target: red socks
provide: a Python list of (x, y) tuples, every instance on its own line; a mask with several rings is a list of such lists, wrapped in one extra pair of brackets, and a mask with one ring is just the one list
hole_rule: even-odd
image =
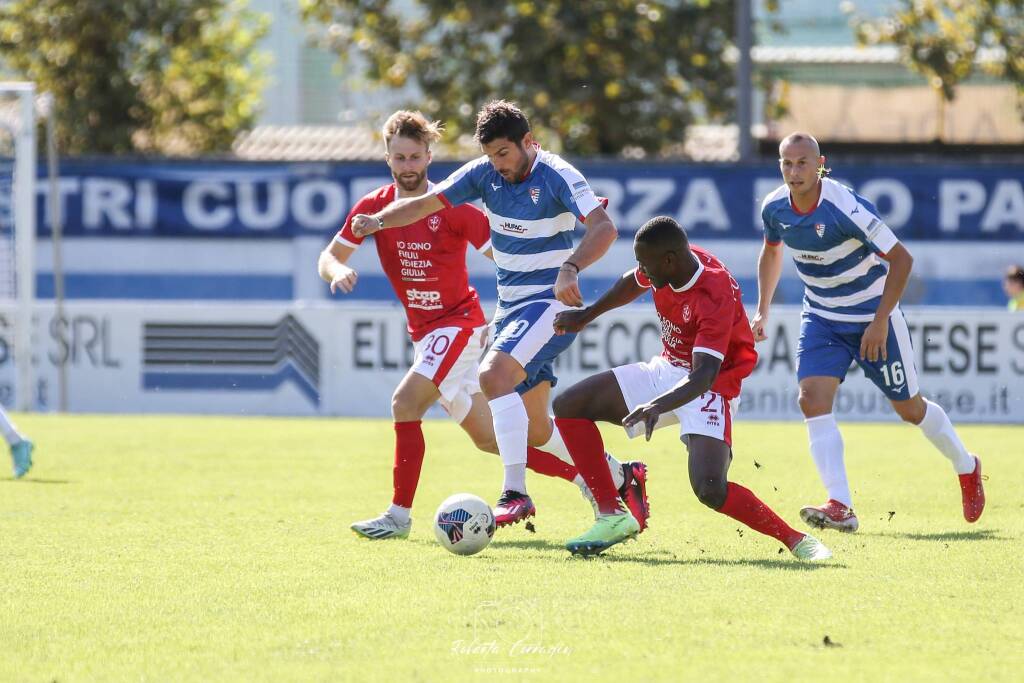
[(566, 463), (554, 455), (529, 446), (527, 450), (527, 468), (541, 475), (560, 478), (572, 482), (578, 474), (578, 470), (573, 465)]
[(602, 438), (597, 425), (591, 420), (572, 418), (555, 418), (555, 428), (559, 430), (570, 454), (577, 468), (593, 494), (601, 513), (611, 513), (619, 510), (619, 495), (609, 470)]
[(425, 445), (421, 427), (421, 421), (395, 422), (394, 427), (396, 435), (395, 458), (393, 473), (393, 481), (394, 489), (393, 504), (405, 508), (411, 508), (420, 476), (425, 450)]
[(727, 496), (725, 502), (718, 511), (741, 522), (754, 530), (777, 539), (790, 549), (806, 535), (792, 528), (749, 490), (730, 481), (727, 485)]

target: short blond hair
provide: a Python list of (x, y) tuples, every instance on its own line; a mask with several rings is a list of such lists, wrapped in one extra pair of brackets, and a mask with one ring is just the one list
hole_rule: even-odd
[(392, 139), (397, 136), (410, 138), (425, 144), (429, 150), (431, 145), (441, 139), (444, 125), (439, 121), (430, 121), (419, 111), (400, 110), (392, 114), (385, 123), (382, 129), (382, 133), (385, 143), (389, 147)]

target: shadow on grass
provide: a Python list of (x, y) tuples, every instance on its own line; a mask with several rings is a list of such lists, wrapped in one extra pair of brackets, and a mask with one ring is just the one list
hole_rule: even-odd
[(567, 552), (564, 544), (557, 543), (541, 539), (506, 540), (502, 539), (500, 540), (495, 540), (490, 547), (497, 549), (506, 548), (532, 549), (535, 550), (555, 550), (563, 552)]
[(651, 566), (672, 565), (687, 566), (706, 565), (755, 568), (792, 571), (815, 571), (825, 569), (845, 569), (846, 565), (835, 561), (814, 563), (800, 561), (792, 558), (778, 559), (727, 559), (701, 556), (688, 558), (668, 557), (654, 557), (647, 555), (634, 556), (602, 554), (592, 558), (585, 558), (584, 560), (638, 563)]
[(674, 552), (664, 549), (652, 549), (641, 554), (631, 554), (628, 546), (621, 549), (621, 554), (617, 554), (614, 549), (596, 556), (587, 557), (570, 555), (563, 545), (540, 539), (523, 539), (525, 540), (495, 541), (488, 550), (499, 550), (503, 548), (518, 549), (551, 550), (559, 553), (567, 560), (641, 564), (651, 566), (666, 566), (670, 565), (685, 566), (708, 565), (746, 567), (780, 570), (811, 571), (827, 568), (847, 568), (843, 564), (835, 562), (817, 563), (802, 562), (787, 556), (776, 559), (727, 559), (703, 556), (693, 557), (680, 557)]
[(975, 530), (928, 533), (884, 533), (884, 532), (861, 534), (862, 535), (896, 538), (909, 540), (946, 542), (951, 541), (974, 541), (997, 540), (1014, 540), (1008, 536), (1001, 535), (999, 529), (973, 529)]
[(0, 481), (22, 484), (58, 484), (62, 485), (67, 484), (78, 483), (70, 480), (54, 479), (32, 478), (15, 479), (12, 477), (8, 477), (1, 480)]

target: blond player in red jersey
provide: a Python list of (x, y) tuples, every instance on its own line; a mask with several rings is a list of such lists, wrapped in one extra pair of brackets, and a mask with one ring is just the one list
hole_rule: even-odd
[(731, 433), (733, 407), (738, 400), (742, 380), (751, 373), (758, 359), (737, 282), (719, 260), (707, 251), (689, 245), (685, 230), (670, 217), (656, 217), (644, 224), (636, 234), (634, 248), (639, 267), (627, 273), (592, 306), (582, 310), (560, 312), (554, 322), (556, 333), (577, 332), (604, 312), (626, 304), (653, 288), (653, 298), (661, 323), (664, 353), (648, 362), (621, 366), (584, 380), (554, 399), (555, 418), (575, 463), (597, 500), (600, 514), (591, 530), (567, 543), (571, 553), (595, 554), (636, 535), (640, 527), (631, 514), (619, 505), (611, 479), (603, 465), (604, 446), (595, 421), (622, 424), (633, 437), (643, 432), (648, 440), (655, 428), (679, 423), (681, 439), (689, 453), (690, 486), (703, 504), (781, 542), (798, 558), (811, 561), (828, 559), (832, 553), (815, 538), (793, 529), (749, 490), (728, 480), (727, 475), (732, 458)]
[[(391, 401), (396, 438), (393, 478), (394, 492), (391, 506), (382, 516), (352, 524), (354, 532), (371, 539), (407, 537), (412, 524), (410, 514), (425, 451), (420, 419), (437, 401), (484, 452), (498, 453), (490, 412), (478, 382), (478, 365), (487, 341), (487, 323), (476, 291), (469, 284), (465, 253), (469, 244), (490, 258), (490, 225), (484, 213), (469, 204), (439, 210), (403, 228), (379, 232), (373, 238), (383, 269), (406, 312), (409, 332), (415, 347), (414, 363), (396, 389)], [(430, 187), (426, 172), (432, 157), (430, 145), (440, 139), (440, 126), (417, 112), (398, 111), (383, 126), (387, 163), (395, 181), (370, 192), (356, 203), (344, 225), (319, 258), (319, 273), (335, 292), (352, 293), (359, 275), (346, 263), (364, 239), (352, 233), (352, 216), (376, 213), (397, 199), (424, 195)], [(545, 451), (530, 448), (526, 464), (536, 472), (573, 481), (592, 503), (587, 487), (566, 454), (561, 459)]]

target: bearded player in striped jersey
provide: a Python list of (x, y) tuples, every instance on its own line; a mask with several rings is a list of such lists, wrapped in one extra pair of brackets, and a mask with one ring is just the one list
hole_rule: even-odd
[(782, 270), (782, 242), (789, 246), (805, 289), (797, 359), (799, 402), (808, 429), (811, 454), (830, 499), (824, 505), (803, 507), (800, 517), (813, 526), (853, 533), (858, 527), (844, 463), (844, 444), (832, 411), (837, 390), (853, 360), (890, 401), (897, 414), (905, 421), (917, 426), (938, 451), (950, 461), (959, 479), (964, 518), (975, 523), (986, 505), (979, 458), (966, 450), (943, 408), (920, 394), (909, 329), (898, 304), (912, 269), (913, 258), (880, 217), (875, 205), (829, 177), (816, 139), (805, 133), (792, 133), (780, 143), (780, 166), (785, 184), (766, 197), (761, 207), (765, 238), (758, 264), (759, 299), (751, 327), (756, 341), (765, 340), (770, 306)]

